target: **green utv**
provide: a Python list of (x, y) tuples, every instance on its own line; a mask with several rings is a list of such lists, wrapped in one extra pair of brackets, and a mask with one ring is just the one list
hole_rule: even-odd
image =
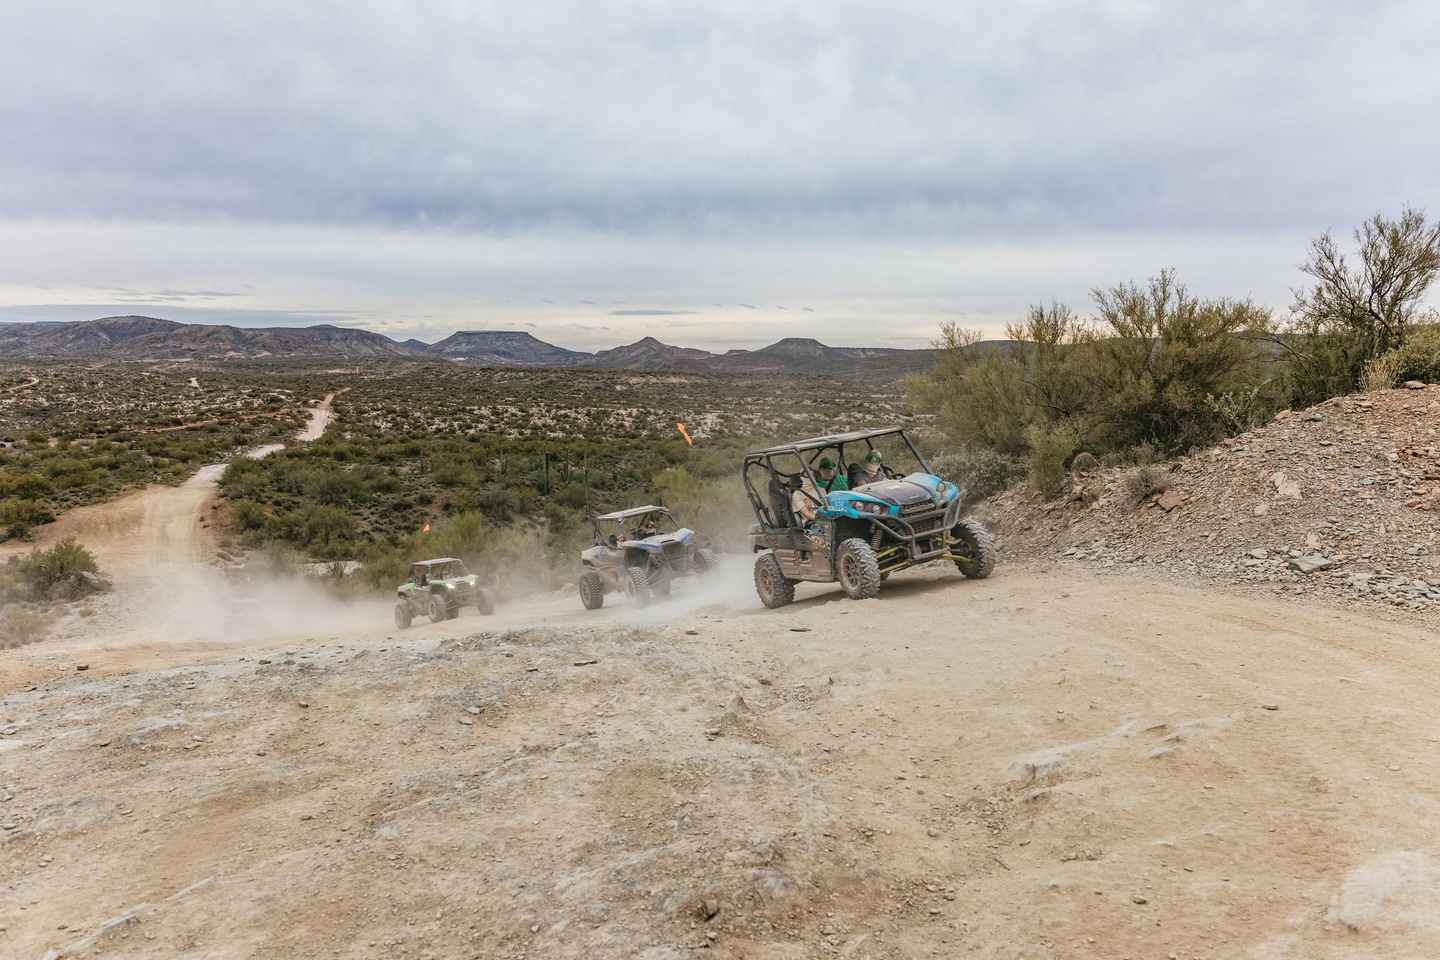
[(411, 563), (409, 579), (398, 587), (394, 615), (396, 628), (407, 629), (417, 615), (428, 616), (431, 622), (453, 619), (463, 606), (472, 605), (483, 615), (493, 614), (493, 600), (480, 585), (476, 576), (468, 571), (463, 561), (455, 558), (440, 558)]
[[(746, 454), (740, 475), (756, 518), (750, 537), (755, 559), (754, 584), (764, 606), (774, 608), (793, 602), (796, 582), (838, 582), (852, 600), (877, 597), (884, 580), (903, 569), (936, 561), (952, 561), (966, 578), (979, 579), (990, 576), (997, 557), (991, 534), (979, 521), (962, 517), (963, 490), (935, 475), (900, 427), (811, 438)], [(879, 445), (888, 445), (897, 460), (890, 464)]]

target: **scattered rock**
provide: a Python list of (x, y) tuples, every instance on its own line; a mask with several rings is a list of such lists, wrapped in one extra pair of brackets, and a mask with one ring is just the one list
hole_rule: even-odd
[(1148, 903), (1148, 898), (1142, 895), (1137, 894), (1132, 896), (1132, 902), (1137, 905), (1144, 905)]
[(1275, 703), (1262, 703), (1261, 708), (1268, 711), (1279, 711), (1279, 705)]
[(573, 666), (580, 667), (598, 664), (598, 659), (586, 659), (573, 662)]
[(1405, 381), (1403, 385), (1405, 389), (1412, 390), (1425, 390), (1427, 386), (1424, 382), (1415, 380)]
[(1173, 490), (1167, 490), (1158, 496), (1155, 500), (1156, 506), (1168, 513), (1183, 505), (1186, 501), (1187, 497)]
[(1319, 554), (1310, 554), (1293, 558), (1288, 561), (1287, 566), (1291, 569), (1307, 575), (1313, 573), (1329, 569), (1335, 565), (1335, 560)]
[(87, 663), (80, 663), (76, 664), (75, 668), (77, 672), (81, 672), (88, 671), (91, 666)]
[(1302, 496), (1299, 483), (1287, 476), (1286, 472), (1282, 470), (1271, 474), (1271, 480), (1278, 496), (1289, 499), (1298, 499)]

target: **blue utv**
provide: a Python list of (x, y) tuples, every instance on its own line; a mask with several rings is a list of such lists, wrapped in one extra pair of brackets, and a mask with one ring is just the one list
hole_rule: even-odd
[[(933, 561), (952, 561), (966, 578), (988, 578), (995, 566), (996, 552), (991, 533), (978, 521), (962, 517), (963, 490), (935, 474), (901, 427), (893, 427), (805, 439), (746, 454), (740, 475), (757, 521), (751, 528), (755, 588), (765, 606), (776, 609), (793, 601), (796, 582), (839, 583), (851, 599), (874, 598), (890, 574)], [(818, 475), (822, 464), (827, 474), (839, 470), (844, 482)]]

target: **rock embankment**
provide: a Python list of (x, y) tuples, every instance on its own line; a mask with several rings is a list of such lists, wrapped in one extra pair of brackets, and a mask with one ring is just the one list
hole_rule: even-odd
[(987, 505), (991, 519), (1011, 556), (1064, 558), (1110, 566), (1142, 563), (1182, 576), (1270, 586), (1281, 591), (1425, 610), (1440, 609), (1440, 386), (1416, 383), (1400, 389), (1334, 399), (1307, 410), (1282, 412), (1271, 423), (1204, 451), (1159, 466), (1167, 488), (1143, 499), (1137, 508), (1126, 491), (1126, 469), (1112, 469), (1077, 478), (1071, 497), (1043, 503), (1023, 489), (1008, 491)]

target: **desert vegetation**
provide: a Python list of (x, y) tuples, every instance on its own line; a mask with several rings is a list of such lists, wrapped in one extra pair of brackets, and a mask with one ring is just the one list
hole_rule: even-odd
[(0, 539), (23, 538), (37, 525), (74, 506), (106, 500), (127, 489), (149, 483), (179, 483), (204, 464), (220, 461), (246, 447), (282, 439), (303, 422), (304, 384), (294, 377), (202, 371), (172, 365), (54, 365), (8, 368), (0, 379)]
[(960, 479), (986, 491), (1023, 474), (1036, 492), (1050, 497), (1064, 491), (1073, 457), (1082, 452), (1113, 462), (1142, 464), (1249, 431), (1282, 409), (1302, 407), (1358, 390), (1390, 387), (1409, 379), (1440, 379), (1440, 325), (1424, 300), (1440, 267), (1440, 224), (1409, 208), (1394, 220), (1378, 214), (1355, 231), (1353, 257), (1328, 233), (1314, 240), (1302, 270), (1308, 281), (1285, 316), (1244, 299), (1196, 297), (1167, 269), (1144, 283), (1126, 282), (1092, 291), (1093, 313), (1084, 316), (1062, 303), (1032, 306), (1023, 321), (1009, 325), (1007, 342), (998, 349), (980, 349), (981, 333), (951, 323), (942, 328), (936, 367), (909, 380), (910, 395), (917, 408), (934, 414)]

